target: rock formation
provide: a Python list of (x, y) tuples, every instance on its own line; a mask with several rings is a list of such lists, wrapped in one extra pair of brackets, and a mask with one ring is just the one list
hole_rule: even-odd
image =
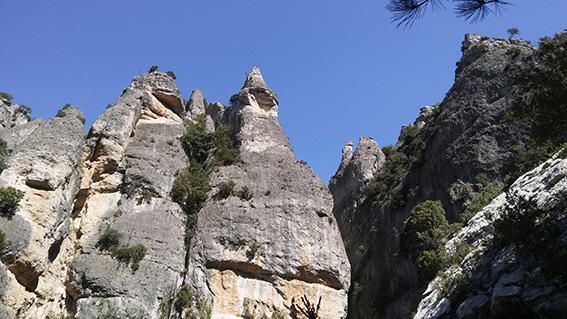
[[(208, 200), (200, 212), (196, 236), (191, 244), (188, 282), (205, 295), (210, 295), (213, 303), (213, 313), (220, 318), (238, 318), (248, 311), (258, 317), (271, 316), (277, 310), (287, 310), (291, 305), (293, 298), (297, 300), (304, 295), (314, 301), (321, 297), (321, 318), (345, 318), (350, 269), (339, 232), (332, 213), (332, 198), (324, 184), (310, 169), (295, 158), (288, 140), (277, 121), (277, 100), (274, 93), (268, 88), (259, 70), (255, 67), (248, 76), (242, 90), (232, 97), (233, 104), (224, 114), (221, 122), (230, 126), (240, 144), (240, 164), (222, 167), (211, 177), (212, 190)], [(233, 180), (236, 189), (247, 187), (252, 194), (250, 200), (233, 196), (218, 201), (213, 197), (222, 183)]]
[[(258, 68), (253, 68), (230, 107), (215, 103), (208, 105), (201, 92), (194, 90), (186, 106), (171, 76), (157, 71), (138, 76), (93, 124), (87, 135), (83, 133), (83, 116), (76, 107), (66, 106), (47, 122), (30, 119), (29, 109), (4, 101), (0, 107), (0, 136), (7, 144), (7, 167), (0, 176), (0, 186), (14, 187), (24, 194), (14, 215), (0, 217), (0, 229), (8, 241), (0, 266), (1, 318), (125, 318), (176, 318), (180, 314), (175, 304), (183, 287), (189, 287), (212, 312), (212, 318), (242, 318), (251, 314), (261, 316), (288, 315), (293, 302), (304, 297), (314, 301), (321, 297), (321, 318), (345, 318), (351, 271), (332, 210), (333, 200), (325, 185), (308, 167), (297, 161), (277, 119), (277, 97), (266, 84)], [(210, 179), (211, 189), (199, 217), (196, 233), (187, 247), (185, 241), (186, 214), (169, 194), (178, 174), (188, 166), (189, 160), (180, 142), (187, 121), (198, 121), (202, 116), (209, 132), (221, 125), (228, 126), (240, 149), (240, 163), (214, 170)], [(230, 197), (220, 200), (215, 195), (222, 182), (235, 181), (237, 188), (247, 187), (249, 198)]]
[[(462, 46), (463, 56), (457, 67), (455, 81), (442, 103), (422, 108), (414, 124), (403, 126), (396, 145), (381, 148), (373, 138), (365, 137), (345, 145), (339, 167), (328, 188), (303, 161), (298, 161), (278, 120), (279, 100), (256, 66), (249, 72), (240, 91), (230, 98), (230, 105), (207, 101), (200, 90), (193, 90), (186, 103), (174, 82), (174, 73), (152, 70), (135, 78), (115, 101), (97, 118), (85, 135), (83, 114), (76, 106), (64, 105), (51, 120), (32, 120), (29, 107), (12, 103), (11, 95), (0, 93), (0, 318), (80, 318), (313, 319), (296, 313), (304, 302), (318, 307), (318, 319), (401, 318), (497, 318), (508, 317), (563, 318), (567, 312), (567, 265), (567, 162), (565, 149), (527, 173), (516, 171), (522, 159), (518, 150), (534, 138), (534, 129), (514, 116), (514, 108), (531, 89), (529, 72), (537, 67), (538, 50), (518, 39), (493, 39), (467, 34)], [(414, 236), (437, 245), (416, 255), (407, 246), (410, 221), (426, 213), (418, 209), (424, 202), (435, 208), (432, 226)], [(435, 270), (424, 276), (423, 267)]]
[[(415, 122), (402, 128), (396, 146), (385, 148), (385, 161), (383, 155), (367, 156), (359, 167), (379, 167), (365, 174), (345, 174), (348, 170), (348, 163), (355, 160), (348, 145), (343, 152), (343, 159), (335, 176), (331, 180), (330, 187), (335, 200), (334, 212), (340, 227), (352, 268), (352, 286), (349, 296), (349, 318), (409, 318), (414, 313), (427, 285), (418, 278), (418, 267), (400, 248), (400, 235), (413, 207), (426, 200), (441, 200), (449, 222), (466, 221), (464, 216), (467, 208), (484, 189), (499, 190), (515, 164), (515, 147), (523, 143), (530, 134), (523, 124), (510, 119), (510, 112), (526, 89), (528, 71), (534, 67), (532, 56), (536, 50), (526, 42), (519, 40), (492, 39), (476, 35), (467, 35), (462, 45), (463, 57), (457, 65), (455, 82), (443, 101), (437, 105), (423, 108)], [(420, 317), (428, 317), (421, 312)]]

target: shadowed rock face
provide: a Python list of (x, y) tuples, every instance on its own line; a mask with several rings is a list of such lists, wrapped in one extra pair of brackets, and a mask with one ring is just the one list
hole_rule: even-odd
[[(233, 97), (233, 105), (226, 110), (222, 122), (232, 128), (240, 144), (241, 163), (233, 166), (222, 167), (212, 175), (210, 198), (199, 214), (198, 232), (191, 245), (189, 282), (203, 293), (212, 296), (214, 318), (240, 318), (246, 311), (246, 305), (257, 307), (256, 313), (270, 315), (278, 309), (287, 313), (293, 298), (297, 299), (306, 294), (314, 303), (321, 296), (321, 318), (344, 318), (346, 314), (346, 296), (349, 285), (349, 266), (338, 229), (332, 213), (332, 199), (325, 185), (308, 167), (296, 160), (288, 141), (277, 120), (277, 105), (262, 104), (256, 93), (273, 95), (261, 77), (259, 70), (255, 68), (251, 72), (243, 89)], [(213, 197), (221, 183), (234, 180), (237, 190), (246, 186), (254, 196), (248, 200), (233, 196), (219, 201)]]
[[(467, 35), (463, 44), (463, 56), (457, 67), (455, 83), (438, 106), (424, 108), (413, 125), (402, 128), (401, 136), (394, 149), (417, 160), (403, 173), (397, 187), (407, 198), (394, 205), (392, 199), (382, 206), (364, 194), (365, 184), (360, 177), (358, 183), (353, 183), (352, 174), (345, 175), (346, 169), (345, 164), (351, 156), (348, 147), (343, 153), (343, 161), (330, 185), (335, 201), (335, 215), (338, 221), (353, 270), (353, 287), (350, 292), (349, 309), (351, 318), (405, 318), (415, 311), (424, 288), (419, 284), (416, 267), (399, 251), (399, 238), (404, 222), (415, 205), (428, 199), (441, 200), (446, 211), (448, 220), (454, 222), (463, 210), (462, 199), (455, 195), (458, 186), (473, 184), (477, 175), (485, 174), (490, 182), (501, 182), (514, 164), (513, 147), (527, 138), (526, 131), (521, 125), (506, 119), (506, 115), (525, 88), (527, 70), (533, 67), (531, 59), (534, 49), (524, 41), (491, 39), (476, 35)], [(416, 153), (411, 144), (416, 138), (423, 142), (422, 152)], [(377, 160), (374, 156), (365, 160), (367, 167), (372, 167)], [(416, 132), (410, 140), (405, 140), (412, 130)]]
[[(493, 240), (496, 234), (495, 225), (502, 217), (502, 213), (508, 207), (516, 205), (519, 199), (533, 200), (536, 207), (555, 210), (553, 221), (546, 221), (550, 226), (550, 236), (556, 235), (558, 240), (554, 244), (557, 251), (564, 251), (567, 247), (567, 217), (565, 213), (567, 189), (567, 160), (564, 155), (558, 154), (555, 157), (519, 178), (510, 188), (508, 195), (504, 194), (499, 196), (475, 216), (446, 246), (447, 254), (455, 253), (457, 247), (464, 244), (469, 245), (472, 250), (460, 264), (445, 270), (443, 277), (439, 276), (430, 283), (424, 294), (414, 318), (480, 318), (503, 317), (527, 317), (562, 318), (567, 312), (567, 289), (564, 279), (551, 273), (542, 259), (526, 253), (522, 248), (515, 245), (501, 245)], [(446, 293), (447, 278), (453, 278), (463, 276), (459, 281), (462, 286), (458, 293)]]

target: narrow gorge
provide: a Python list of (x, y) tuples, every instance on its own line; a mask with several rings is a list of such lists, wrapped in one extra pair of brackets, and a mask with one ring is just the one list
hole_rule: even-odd
[[(279, 100), (256, 66), (248, 73), (241, 89), (227, 103), (208, 103), (202, 91), (195, 89), (186, 101), (175, 83), (175, 74), (154, 69), (135, 78), (85, 132), (85, 118), (79, 107), (65, 104), (51, 120), (32, 119), (29, 107), (14, 103), (8, 94), (0, 95), (0, 251), (0, 318), (66, 318), (89, 319), (122, 318), (260, 319), (487, 318), (564, 318), (567, 314), (567, 178), (565, 101), (554, 116), (542, 116), (549, 122), (535, 123), (543, 111), (530, 114), (525, 101), (536, 104), (539, 90), (533, 79), (554, 53), (565, 59), (567, 36), (563, 32), (536, 47), (520, 39), (494, 39), (472, 34), (465, 35), (453, 85), (440, 104), (422, 107), (414, 123), (403, 127), (395, 145), (379, 146), (379, 138), (365, 137), (345, 145), (337, 172), (327, 186), (304, 161), (298, 160), (278, 120)], [(564, 51), (548, 53), (552, 44)], [(529, 241), (517, 232), (534, 234)]]

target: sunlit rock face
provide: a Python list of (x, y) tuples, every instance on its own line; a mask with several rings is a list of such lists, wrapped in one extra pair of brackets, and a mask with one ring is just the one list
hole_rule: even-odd
[[(15, 215), (0, 217), (0, 227), (8, 242), (0, 264), (0, 318), (54, 318), (65, 317), (91, 319), (113, 316), (139, 318), (175, 318), (182, 313), (174, 305), (182, 285), (189, 287), (211, 310), (211, 318), (243, 318), (251, 313), (258, 316), (288, 315), (293, 302), (306, 298), (315, 303), (321, 300), (320, 318), (346, 318), (350, 268), (341, 237), (332, 213), (333, 201), (325, 185), (305, 164), (296, 160), (288, 140), (277, 121), (278, 99), (266, 84), (259, 69), (254, 67), (228, 107), (217, 102), (208, 104), (201, 91), (195, 89), (186, 104), (170, 74), (154, 71), (136, 77), (117, 99), (95, 121), (86, 135), (83, 128), (84, 117), (77, 107), (65, 106), (49, 121), (31, 120), (29, 109), (4, 100), (0, 106), (0, 136), (9, 150), (5, 157), (7, 167), (0, 176), (0, 186), (12, 186), (24, 193)], [(197, 230), (191, 241), (186, 243), (186, 213), (171, 198), (170, 192), (179, 172), (190, 164), (180, 141), (186, 124), (205, 119), (206, 130), (213, 133), (219, 125), (226, 125), (238, 142), (241, 160), (237, 165), (221, 167), (211, 172), (209, 197), (200, 213)], [(143, 258), (137, 263), (121, 260), (115, 251), (101, 247), (101, 239), (111, 230), (118, 234), (119, 248), (143, 247)], [(245, 200), (232, 196), (220, 201), (215, 195), (221, 182), (233, 180), (238, 188), (248, 187), (252, 198)]]
[(211, 195), (216, 193), (223, 182), (234, 181), (236, 190), (247, 186), (253, 197), (247, 201), (234, 195), (222, 200), (209, 199), (199, 214), (198, 232), (191, 245), (188, 281), (203, 293), (212, 296), (214, 318), (243, 318), (247, 310), (257, 314), (259, 318), (263, 315), (270, 316), (278, 310), (288, 314), (292, 301), (305, 296), (315, 303), (321, 298), (321, 318), (342, 318), (346, 317), (347, 295), (350, 281), (350, 269), (338, 228), (332, 213), (332, 198), (324, 184), (306, 165), (295, 158), (288, 141), (277, 120), (277, 100), (274, 93), (268, 88), (259, 70), (255, 67), (248, 76), (243, 89), (232, 98), (233, 105), (225, 111), (222, 122), (232, 129), (240, 145), (241, 164), (223, 167), (213, 174)]

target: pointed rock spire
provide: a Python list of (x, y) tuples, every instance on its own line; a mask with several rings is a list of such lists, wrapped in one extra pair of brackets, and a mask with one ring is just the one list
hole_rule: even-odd
[(254, 66), (248, 74), (243, 86), (242, 89), (249, 88), (261, 88), (266, 89), (271, 91), (271, 90), (266, 83), (258, 66)]
[(278, 104), (278, 98), (269, 87), (266, 83), (259, 68), (255, 65), (248, 74), (242, 88), (239, 93), (235, 95), (231, 98), (231, 102), (239, 101), (241, 104), (248, 105), (254, 103), (249, 100), (250, 95), (254, 96), (255, 100), (262, 109), (266, 111), (273, 111), (277, 115), (277, 108), (275, 108)]
[(196, 117), (202, 114), (205, 114), (206, 111), (204, 98), (202, 92), (198, 89), (194, 89), (196, 90), (193, 90), (190, 98), (187, 104), (187, 112), (190, 116), (192, 119), (196, 119)]

